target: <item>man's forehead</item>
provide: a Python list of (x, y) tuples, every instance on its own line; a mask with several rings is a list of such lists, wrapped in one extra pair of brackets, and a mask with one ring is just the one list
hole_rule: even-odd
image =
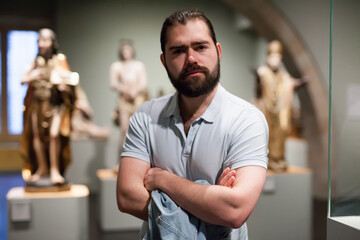
[(212, 41), (212, 39), (210, 35), (210, 32), (208, 27), (204, 21), (200, 19), (191, 19), (185, 24), (177, 24), (169, 28), (167, 32), (167, 41), (166, 45), (175, 45), (179, 44), (201, 42), (208, 41), (208, 42)]

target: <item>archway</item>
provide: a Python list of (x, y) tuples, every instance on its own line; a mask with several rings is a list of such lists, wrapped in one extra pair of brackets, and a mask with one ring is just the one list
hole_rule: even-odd
[(327, 91), (324, 77), (321, 75), (316, 63), (303, 41), (296, 31), (284, 16), (268, 0), (220, 0), (228, 6), (247, 17), (252, 23), (254, 27), (260, 35), (269, 41), (275, 39), (277, 39), (282, 42), (285, 51), (284, 58), (284, 62), (289, 71), (296, 76), (306, 76), (309, 80), (307, 87), (298, 92), (301, 101), (304, 132), (304, 136), (308, 142), (309, 150), (309, 163), (314, 175), (314, 195), (320, 198), (327, 198), (327, 166), (327, 152), (328, 130), (328, 91)]

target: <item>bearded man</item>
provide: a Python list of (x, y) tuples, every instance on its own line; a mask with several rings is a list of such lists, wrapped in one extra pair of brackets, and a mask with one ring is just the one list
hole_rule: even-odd
[(254, 207), (259, 197), (266, 178), (268, 130), (267, 124), (262, 112), (249, 103), (229, 93), (219, 83), (220, 73), (221, 45), (217, 42), (212, 24), (203, 12), (195, 10), (179, 10), (168, 17), (163, 24), (160, 39), (162, 52), (160, 58), (177, 93), (146, 102), (138, 110), (131, 119), (118, 172), (117, 191), (118, 208), (122, 211), (145, 220), (144, 234), (147, 239), (247, 239), (246, 221)]

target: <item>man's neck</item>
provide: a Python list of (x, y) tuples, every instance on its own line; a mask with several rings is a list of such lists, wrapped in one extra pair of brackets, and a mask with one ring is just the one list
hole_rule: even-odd
[(214, 97), (217, 91), (219, 85), (217, 84), (215, 88), (210, 92), (206, 94), (202, 95), (198, 97), (187, 97), (183, 95), (179, 94), (179, 106), (180, 114), (182, 118), (184, 125), (188, 125), (201, 116), (206, 110), (210, 104)]

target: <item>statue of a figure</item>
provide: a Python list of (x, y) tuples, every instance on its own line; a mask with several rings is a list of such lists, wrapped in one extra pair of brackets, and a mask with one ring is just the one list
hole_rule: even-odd
[(93, 115), (93, 111), (90, 105), (87, 97), (83, 89), (78, 85), (75, 89), (76, 101), (75, 99), (74, 109), (72, 115), (71, 122), (72, 130), (71, 137), (73, 140), (86, 139), (90, 138), (95, 139), (107, 139), (110, 133), (110, 129), (107, 127), (102, 127), (98, 126), (92, 121)]
[(285, 141), (292, 130), (292, 124), (293, 98), (295, 89), (305, 83), (305, 80), (300, 80), (292, 78), (283, 66), (282, 63), (282, 47), (280, 41), (275, 40), (268, 43), (266, 64), (258, 68), (256, 72), (258, 79), (256, 87), (256, 99), (255, 104), (264, 114), (269, 126), (269, 156), (269, 169), (279, 172), (286, 170), (287, 166), (284, 155), (285, 155)]
[(120, 44), (119, 53), (120, 61), (113, 62), (110, 68), (110, 86), (119, 93), (118, 103), (113, 117), (115, 124), (120, 127), (121, 135), (121, 148), (125, 140), (130, 118), (137, 109), (144, 101), (148, 100), (146, 70), (143, 63), (134, 59), (135, 55), (135, 51), (130, 41), (124, 41)]
[(31, 176), (26, 180), (28, 184), (38, 186), (39, 180), (50, 177), (50, 181), (49, 185), (63, 185), (65, 182), (63, 175), (71, 160), (69, 140), (71, 129), (70, 125), (72, 112), (75, 100), (75, 86), (78, 85), (79, 77), (77, 73), (71, 72), (64, 54), (59, 53), (58, 46), (55, 33), (51, 30), (46, 28), (39, 31), (38, 48), (38, 54), (25, 73), (22, 79), (21, 84), (28, 83), (28, 88), (24, 103), (25, 108), (24, 113), (24, 125), (21, 143), (21, 153), (25, 160), (25, 168), (31, 170)]

